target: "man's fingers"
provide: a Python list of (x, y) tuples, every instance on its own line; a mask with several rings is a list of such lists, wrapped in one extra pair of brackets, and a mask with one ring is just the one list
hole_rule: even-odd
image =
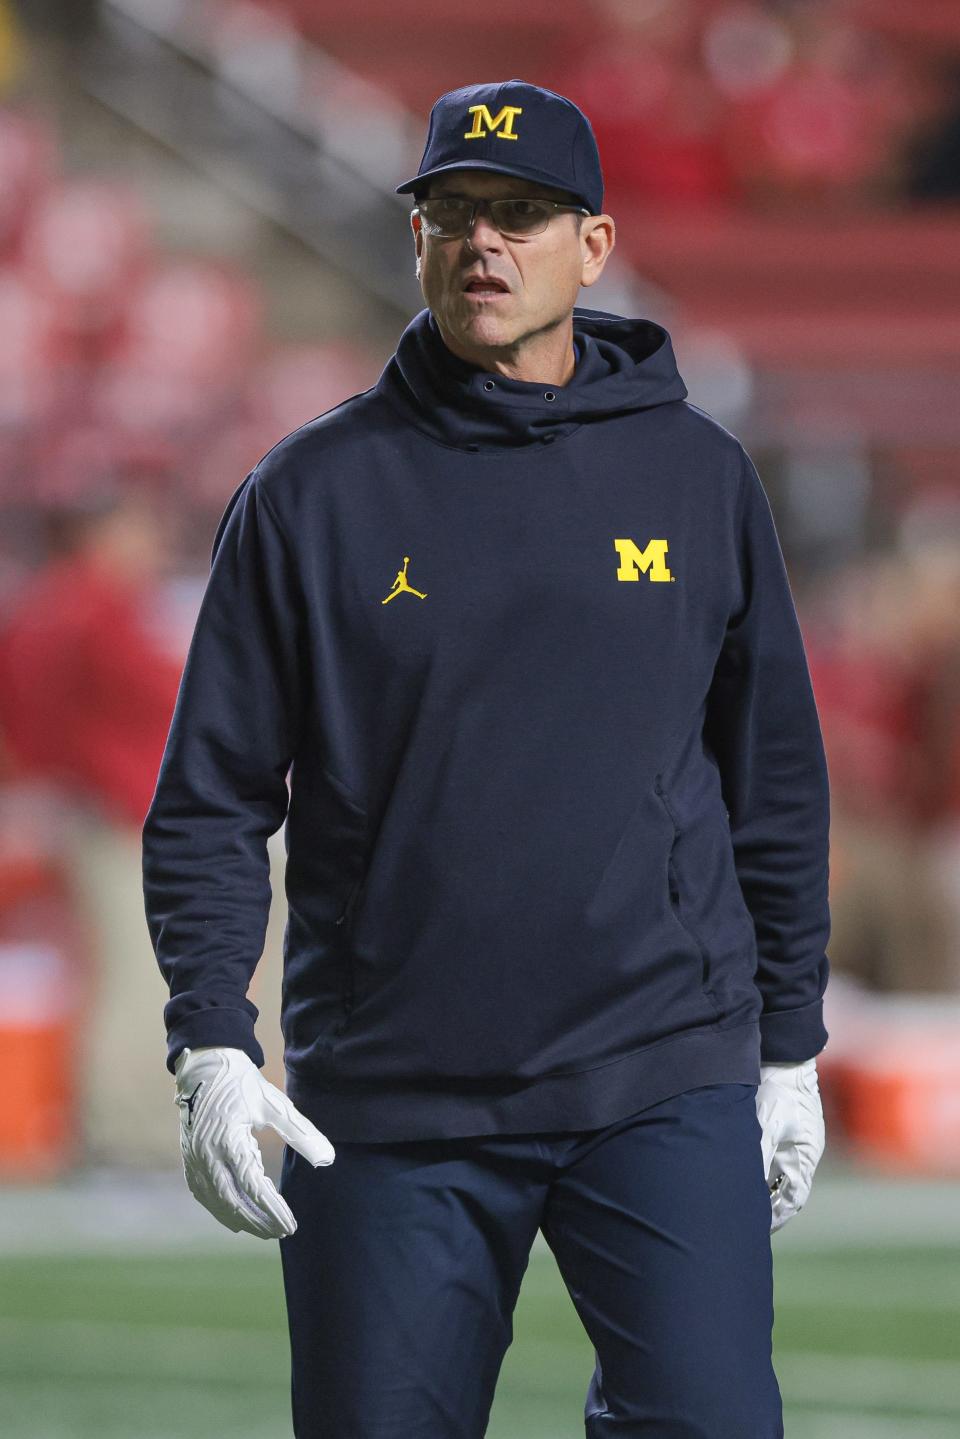
[(763, 1172), (768, 1184), (772, 1183), (774, 1176), (771, 1171), (780, 1138), (780, 1127), (776, 1121), (776, 1117), (768, 1112), (764, 1103), (758, 1106), (758, 1118), (761, 1129), (761, 1147), (763, 1166)]
[(272, 1237), (283, 1237), (293, 1233), (297, 1226), (292, 1212), (265, 1172), (259, 1148), (249, 1135), (228, 1155), (228, 1168), (244, 1208), (251, 1206), (254, 1214), (270, 1229)]
[(211, 1215), (214, 1219), (232, 1232), (253, 1232), (238, 1215), (236, 1205), (229, 1196), (229, 1190), (224, 1193), (219, 1192), (209, 1176), (191, 1165), (186, 1168), (187, 1184), (192, 1195)]
[(771, 1234), (775, 1233), (783, 1227), (796, 1212), (793, 1208), (786, 1208), (778, 1195), (773, 1198), (771, 1210)]
[[(291, 1214), (289, 1221), (282, 1214), (273, 1212), (273, 1207), (269, 1202), (259, 1203), (260, 1195), (256, 1187), (243, 1179), (250, 1162), (244, 1162), (240, 1154), (233, 1156), (222, 1145), (217, 1151), (203, 1157), (189, 1156), (185, 1164), (187, 1183), (193, 1196), (222, 1224), (233, 1232), (248, 1232), (259, 1238), (267, 1239), (280, 1237), (297, 1228)], [(251, 1138), (250, 1144), (258, 1160), (259, 1156)]]
[(268, 1081), (262, 1080), (261, 1087), (263, 1106), (262, 1122), (270, 1125), (292, 1147), (315, 1167), (328, 1165), (334, 1162), (335, 1151), (331, 1143), (305, 1116), (300, 1113), (285, 1094)]
[(778, 1229), (805, 1206), (811, 1192), (813, 1173), (810, 1146), (787, 1141), (779, 1147), (776, 1157), (774, 1178), (779, 1178), (779, 1183), (772, 1197), (773, 1230)]
[(213, 1174), (214, 1186), (222, 1206), (230, 1213), (235, 1224), (259, 1238), (267, 1239), (279, 1237), (280, 1231), (274, 1218), (263, 1211), (243, 1189), (228, 1157), (224, 1156), (215, 1163)]
[(763, 1167), (763, 1172), (768, 1184), (772, 1183), (773, 1178), (771, 1171), (775, 1149), (773, 1141), (765, 1132), (761, 1142), (761, 1147)]
[(772, 1220), (771, 1233), (780, 1229), (804, 1207), (810, 1194), (810, 1185), (794, 1186), (785, 1179), (783, 1183), (772, 1196), (771, 1203)]

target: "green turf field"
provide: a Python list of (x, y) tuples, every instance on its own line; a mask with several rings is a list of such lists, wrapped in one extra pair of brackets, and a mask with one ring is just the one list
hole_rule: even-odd
[[(84, 1231), (72, 1250), (66, 1236), (47, 1233), (42, 1252), (18, 1253), (11, 1243), (15, 1205), (0, 1206), (0, 1431), (10, 1439), (289, 1439), (288, 1350), (277, 1246), (202, 1228), (212, 1243), (145, 1253), (131, 1231), (120, 1244), (98, 1247)], [(846, 1227), (823, 1224), (839, 1182), (819, 1196), (819, 1224), (801, 1214), (774, 1242), (776, 1282), (775, 1358), (787, 1409), (786, 1439), (955, 1439), (960, 1430), (960, 1247), (949, 1239), (950, 1223), (925, 1226), (887, 1204), (887, 1223), (902, 1240), (892, 1243), (870, 1219), (870, 1188), (846, 1181)], [(582, 1404), (593, 1356), (549, 1252), (539, 1243), (530, 1258), (488, 1433), (490, 1439), (583, 1439)], [(856, 1243), (850, 1231), (858, 1200), (864, 1203), (866, 1242)], [(26, 1242), (38, 1237), (25, 1218)]]

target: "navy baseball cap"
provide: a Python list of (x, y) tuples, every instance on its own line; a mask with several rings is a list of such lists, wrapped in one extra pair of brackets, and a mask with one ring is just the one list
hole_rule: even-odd
[(395, 188), (397, 194), (417, 191), (431, 176), (458, 169), (492, 170), (572, 192), (593, 215), (603, 212), (603, 180), (597, 143), (589, 120), (572, 101), (549, 90), (517, 79), (461, 87), (438, 97), (431, 110), (426, 144), (417, 175)]

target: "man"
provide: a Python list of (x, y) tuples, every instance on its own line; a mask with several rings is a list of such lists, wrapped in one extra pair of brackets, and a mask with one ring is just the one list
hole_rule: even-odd
[(0, 729), (14, 774), (46, 785), (61, 798), (60, 852), (71, 903), (82, 927), (81, 992), (84, 1014), (76, 1055), (76, 1153), (87, 1164), (144, 1167), (170, 1164), (166, 1117), (170, 1111), (169, 1082), (152, 1053), (165, 985), (151, 959), (140, 894), (141, 828), (150, 803), (180, 680), (181, 664), (158, 643), (151, 614), (157, 584), (172, 553), (169, 516), (126, 470), (94, 476), (68, 496), (59, 496), (43, 508), (47, 558), (26, 579), (0, 624)]
[[(416, 196), (411, 224), (426, 307), (410, 322), (377, 384), (284, 438), (248, 475), (225, 512), (143, 843), (147, 917), (172, 997), (165, 1011), (187, 1179), (195, 1195), (229, 1227), (280, 1239), (291, 1340), (296, 1435), (476, 1439), (484, 1433), (529, 1247), (541, 1228), (597, 1352), (585, 1410), (586, 1434), (771, 1439), (784, 1433), (772, 1356), (771, 1232), (804, 1204), (824, 1142), (814, 1059), (825, 1043), (821, 1000), (826, 982), (828, 779), (804, 650), (770, 510), (754, 468), (737, 439), (690, 403), (661, 326), (575, 307), (579, 287), (597, 282), (615, 241), (589, 121), (563, 96), (514, 80), (453, 91), (435, 102), (420, 172), (397, 189)], [(285, 819), (287, 901), (283, 1018), (287, 1095), (263, 1081), (247, 986), (259, 956), (269, 898), (263, 846)], [(279, 1194), (266, 1176), (250, 1127), (269, 1123), (286, 1138)]]

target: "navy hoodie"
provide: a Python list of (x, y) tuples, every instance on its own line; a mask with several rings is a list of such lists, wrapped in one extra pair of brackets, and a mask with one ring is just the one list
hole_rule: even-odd
[(262, 951), (270, 897), (267, 838), (285, 822), (287, 921), (282, 1001), (287, 1093), (331, 1139), (371, 1141), (599, 1127), (692, 1087), (717, 1082), (759, 1082), (759, 1061), (803, 1061), (826, 1044), (821, 1002), (828, 975), (828, 776), (809, 670), (771, 510), (755, 468), (737, 438), (687, 399), (666, 330), (653, 322), (575, 308), (576, 373), (564, 388), (501, 377), (452, 355), (427, 309), (413, 318), (376, 384), (283, 438), (232, 495), (222, 519), (142, 842), (147, 926), (171, 996), (165, 1008), (170, 1072), (183, 1045), (234, 1045), (263, 1065), (247, 988)]

